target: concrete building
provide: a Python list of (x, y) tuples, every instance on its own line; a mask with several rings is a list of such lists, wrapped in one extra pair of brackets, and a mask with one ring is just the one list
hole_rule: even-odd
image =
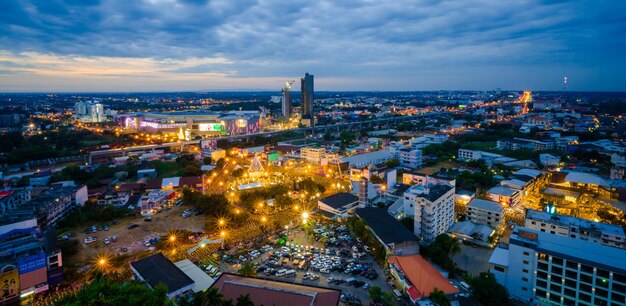
[(27, 188), (11, 189), (7, 189), (0, 192), (0, 215), (8, 211), (20, 206), (25, 203), (31, 200), (31, 193), (32, 187), (25, 187)]
[[(431, 241), (440, 234), (447, 232), (454, 222), (454, 209), (455, 187), (447, 184), (430, 184), (425, 186), (419, 185), (413, 186), (406, 190), (403, 196), (405, 212), (410, 209), (414, 218), (414, 234), (427, 242)], [(412, 215), (408, 212), (407, 215)]]
[(324, 158), (326, 157), (327, 153), (325, 148), (323, 148), (305, 147), (300, 150), (300, 157), (311, 163), (319, 165)]
[(489, 260), (491, 272), (499, 283), (506, 287), (511, 297), (532, 305), (626, 305), (626, 263), (623, 259), (626, 255), (626, 250), (601, 245), (588, 241), (546, 233), (526, 228), (519, 228), (511, 235), (509, 244), (501, 244), (494, 251)]
[(389, 152), (385, 150), (376, 151), (360, 154), (355, 155), (347, 157), (340, 158), (341, 163), (348, 163), (349, 168), (362, 168), (366, 166), (373, 165), (391, 160), (394, 156)]
[(524, 227), (539, 231), (566, 237), (574, 238), (599, 244), (624, 249), (626, 249), (626, 234), (623, 227), (616, 225), (601, 223), (574, 217), (556, 214), (552, 214), (545, 211), (526, 209), (526, 218), (524, 223)]
[(75, 113), (74, 117), (83, 122), (93, 123), (97, 123), (106, 121), (106, 116), (105, 112), (104, 107), (99, 101), (96, 100), (88, 102), (79, 102), (75, 103), (74, 108)]
[(496, 202), (482, 199), (474, 198), (469, 203), (466, 207), (466, 212), (468, 220), (478, 224), (484, 224), (489, 226), (493, 228), (496, 228), (503, 225), (504, 221), (504, 207)]
[(397, 151), (397, 157), (402, 167), (413, 169), (421, 167), (423, 158), (421, 150), (406, 148), (402, 148)]
[(511, 139), (506, 139), (498, 140), (497, 144), (497, 148), (501, 150), (516, 150), (525, 149), (535, 151), (549, 150), (555, 148), (555, 143), (552, 139), (546, 140), (539, 140), (519, 138), (515, 138)]

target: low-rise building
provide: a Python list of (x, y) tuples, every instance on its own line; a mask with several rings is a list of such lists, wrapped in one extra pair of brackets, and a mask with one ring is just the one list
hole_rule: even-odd
[(390, 266), (390, 272), (393, 277), (394, 285), (401, 291), (405, 292), (409, 297), (413, 303), (417, 303), (421, 299), (427, 297), (436, 289), (442, 291), (447, 295), (452, 295), (459, 292), (450, 282), (447, 278), (443, 275), (430, 263), (419, 254), (414, 255), (394, 256), (388, 259)]
[(540, 151), (554, 149), (555, 147), (555, 143), (552, 139), (544, 140), (539, 140), (519, 138), (513, 138), (511, 139), (504, 139), (498, 140), (497, 144), (497, 148), (501, 150), (516, 150), (525, 149), (535, 151)]
[(549, 213), (545, 211), (526, 209), (526, 218), (524, 222), (524, 227), (556, 235), (573, 238), (613, 247), (626, 249), (626, 234), (624, 228), (618, 225), (607, 224), (569, 216)]
[(177, 296), (192, 292), (194, 285), (194, 281), (169, 260), (161, 253), (157, 253), (152, 255), (130, 263), (130, 267), (136, 279), (146, 284), (152, 289), (156, 288), (157, 285), (162, 284), (167, 285), (167, 296), (171, 299)]
[(495, 228), (502, 226), (504, 222), (504, 207), (497, 202), (482, 199), (474, 198), (469, 203), (466, 207), (466, 212), (468, 220), (480, 224), (484, 224), (489, 226)]
[(492, 200), (497, 202), (508, 207), (515, 207), (521, 202), (522, 198), (522, 192), (519, 190), (507, 187), (501, 186), (495, 186), (490, 189), (486, 192), (486, 196)]
[(318, 207), (320, 210), (328, 212), (337, 217), (342, 218), (346, 217), (359, 207), (359, 197), (353, 194), (344, 192), (342, 193), (338, 193), (319, 200), (318, 201)]
[(322, 159), (326, 157), (326, 149), (324, 148), (305, 147), (300, 150), (301, 159), (302, 158), (311, 163), (316, 164), (321, 164)]
[(418, 238), (397, 220), (387, 213), (386, 209), (375, 207), (358, 208), (355, 213), (360, 218), (365, 222), (375, 237), (386, 249), (389, 254), (402, 255), (419, 254), (419, 247)]

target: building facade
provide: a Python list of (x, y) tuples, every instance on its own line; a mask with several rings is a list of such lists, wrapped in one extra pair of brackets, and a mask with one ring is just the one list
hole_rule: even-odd
[(307, 73), (301, 80), (301, 103), (302, 119), (311, 119), (311, 122), (313, 122), (313, 111), (314, 89), (314, 76)]
[(527, 228), (560, 236), (573, 238), (607, 246), (626, 249), (626, 234), (623, 227), (616, 225), (601, 223), (569, 216), (549, 213), (545, 211), (526, 209), (526, 218), (523, 225)]
[(326, 157), (326, 149), (324, 148), (320, 148), (306, 147), (301, 149), (301, 157), (307, 161), (308, 162), (315, 164), (320, 164), (322, 159)]
[(560, 236), (519, 227), (517, 231), (511, 235), (509, 244), (502, 244), (494, 250), (490, 259), (490, 271), (499, 283), (506, 287), (511, 297), (532, 305), (626, 305), (626, 263), (622, 260), (626, 255), (626, 250), (609, 247), (578, 239)]
[(496, 228), (503, 225), (504, 221), (504, 207), (496, 202), (482, 199), (474, 198), (469, 203), (466, 207), (466, 212), (468, 220), (478, 224), (484, 224), (489, 226), (493, 228)]
[(286, 82), (285, 86), (282, 90), (281, 99), (281, 113), (283, 117), (289, 118), (291, 115), (292, 100), (291, 89), (291, 84), (288, 82)]
[(403, 198), (405, 210), (411, 210), (414, 217), (414, 234), (418, 237), (427, 242), (434, 240), (438, 235), (446, 232), (454, 224), (454, 209), (455, 187), (445, 184), (432, 184), (423, 186), (419, 185), (413, 186), (406, 190)]

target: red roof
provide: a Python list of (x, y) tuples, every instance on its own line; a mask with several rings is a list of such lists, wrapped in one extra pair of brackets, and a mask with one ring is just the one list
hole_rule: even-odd
[(416, 255), (410, 255), (390, 257), (388, 262), (395, 264), (405, 275), (418, 293), (423, 296), (428, 296), (436, 288), (442, 291), (446, 294), (453, 294), (459, 291), (430, 263), (417, 253)]
[(239, 296), (249, 294), (251, 301), (256, 305), (295, 306), (315, 306), (338, 305), (340, 297), (341, 291), (335, 289), (315, 287), (269, 280), (239, 276), (230, 274), (222, 274), (212, 286), (213, 288), (217, 288), (222, 295), (227, 299), (232, 299), (234, 302)]
[(417, 301), (421, 296), (417, 290), (414, 286), (412, 286), (407, 289), (407, 293), (408, 293), (410, 297), (413, 302)]
[(12, 194), (15, 191), (11, 190), (7, 190), (9, 191), (0, 191), (0, 198), (2, 198)]

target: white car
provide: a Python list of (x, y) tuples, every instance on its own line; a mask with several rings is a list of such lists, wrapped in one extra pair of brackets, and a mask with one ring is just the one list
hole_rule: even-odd
[(110, 244), (110, 240), (108, 238), (104, 238), (103, 241), (104, 244), (106, 245)]

